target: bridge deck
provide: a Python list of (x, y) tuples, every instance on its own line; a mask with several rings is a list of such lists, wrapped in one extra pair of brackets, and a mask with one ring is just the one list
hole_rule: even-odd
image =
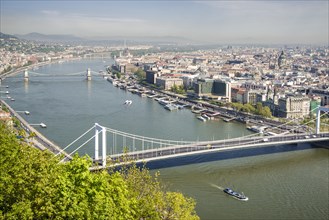
[(179, 157), (196, 154), (202, 154), (214, 152), (233, 150), (262, 147), (267, 146), (290, 144), (304, 143), (309, 142), (318, 142), (329, 141), (329, 133), (322, 133), (317, 135), (313, 134), (301, 134), (280, 136), (258, 137), (243, 139), (242, 138), (238, 139), (228, 140), (200, 142), (198, 143), (187, 145), (182, 145), (151, 149), (140, 151), (129, 152), (125, 154), (118, 154), (109, 156), (109, 159), (119, 164), (124, 161), (128, 160), (138, 162), (146, 162), (148, 161)]

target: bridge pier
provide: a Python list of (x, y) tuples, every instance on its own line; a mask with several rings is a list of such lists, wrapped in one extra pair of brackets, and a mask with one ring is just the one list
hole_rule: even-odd
[(24, 72), (24, 81), (27, 82), (29, 81), (28, 71), (26, 69)]
[(320, 132), (320, 120), (321, 112), (329, 112), (329, 108), (325, 107), (319, 107), (317, 111), (316, 122), (316, 134), (319, 134)]
[(86, 77), (87, 81), (91, 81), (91, 72), (89, 67), (87, 70), (87, 79)]
[(103, 168), (104, 167), (106, 166), (106, 150), (107, 146), (106, 141), (106, 128), (101, 126), (97, 123), (95, 123), (95, 153), (94, 157), (95, 161), (99, 161), (99, 133), (101, 133), (102, 137), (102, 156), (101, 160)]

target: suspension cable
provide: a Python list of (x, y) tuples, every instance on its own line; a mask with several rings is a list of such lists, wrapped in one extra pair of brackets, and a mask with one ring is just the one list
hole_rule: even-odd
[[(67, 155), (70, 156), (82, 147), (96, 136), (97, 135), (94, 135), (86, 141), (81, 145), (69, 154)], [(61, 162), (65, 159), (65, 157), (62, 161), (61, 159)]]
[(77, 138), (72, 142), (64, 148), (58, 153), (55, 155), (55, 157), (62, 153), (63, 152), (69, 147), (77, 141), (91, 130), (96, 127), (94, 126), (96, 125), (93, 126), (84, 133)]

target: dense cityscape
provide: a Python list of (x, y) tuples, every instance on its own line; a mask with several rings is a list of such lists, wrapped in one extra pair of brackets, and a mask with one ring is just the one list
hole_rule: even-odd
[[(243, 46), (219, 46), (215, 49), (201, 50), (182, 52), (166, 52), (148, 53), (148, 50), (159, 46), (140, 45), (128, 47), (124, 44), (120, 45), (103, 47), (99, 46), (74, 46), (59, 44), (48, 44), (18, 39), (13, 36), (7, 35), (1, 39), (1, 59), (0, 68), (1, 74), (5, 74), (16, 69), (33, 65), (38, 65), (49, 62), (56, 62), (70, 59), (85, 58), (89, 55), (107, 53), (115, 58), (115, 63), (112, 67), (113, 71), (119, 72), (127, 78), (136, 73), (139, 68), (144, 72), (145, 83), (153, 85), (162, 90), (171, 91), (181, 87), (181, 91), (177, 91), (193, 99), (205, 100), (220, 105), (231, 103), (249, 104), (255, 106), (259, 102), (270, 109), (272, 116), (283, 118), (302, 118), (314, 114), (313, 110), (320, 106), (329, 105), (329, 66), (329, 49), (325, 46), (285, 46), (281, 47)], [(239, 110), (250, 111), (242, 106), (238, 106)], [(132, 55), (141, 50), (144, 55)]]

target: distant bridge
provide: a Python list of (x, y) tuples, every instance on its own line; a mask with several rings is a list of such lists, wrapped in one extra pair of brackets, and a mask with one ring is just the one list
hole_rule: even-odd
[(110, 55), (112, 54), (100, 54), (96, 53), (98, 54), (84, 54), (84, 58), (95, 59), (112, 59), (114, 58)]
[(78, 76), (82, 77), (85, 76), (87, 80), (91, 80), (91, 77), (94, 76), (108, 76), (108, 74), (107, 73), (102, 71), (98, 72), (94, 71), (89, 68), (85, 71), (81, 71), (72, 73), (43, 73), (37, 72), (30, 70), (25, 69), (23, 74), (24, 78), (25, 81), (29, 81), (29, 79), (31, 76), (36, 77), (66, 77), (66, 76), (70, 77), (74, 76)]
[[(127, 161), (133, 161), (139, 163), (170, 160), (195, 156), (209, 155), (229, 151), (241, 151), (245, 150), (272, 146), (285, 145), (304, 143), (308, 143), (329, 142), (329, 132), (320, 132), (320, 117), (328, 114), (329, 108), (319, 107), (316, 120), (316, 131), (312, 133), (294, 133), (292, 129), (289, 134), (285, 133), (281, 135), (263, 136), (259, 134), (254, 134), (242, 137), (223, 140), (205, 141), (180, 141), (152, 138), (128, 133), (109, 128), (96, 124), (69, 145), (62, 150), (64, 151), (77, 142), (82, 137), (94, 130), (94, 135), (87, 140), (82, 144), (74, 149), (69, 155), (71, 155), (92, 140), (94, 140), (94, 163), (100, 165), (91, 169), (99, 169), (106, 168), (109, 161), (111, 166), (119, 166)], [(112, 146), (108, 148), (108, 136), (111, 138)], [(295, 131), (299, 129), (301, 125), (295, 127)], [(326, 113), (321, 115), (321, 111)], [(118, 138), (117, 136), (121, 137), (122, 139)], [(121, 145), (122, 147), (117, 147)]]

